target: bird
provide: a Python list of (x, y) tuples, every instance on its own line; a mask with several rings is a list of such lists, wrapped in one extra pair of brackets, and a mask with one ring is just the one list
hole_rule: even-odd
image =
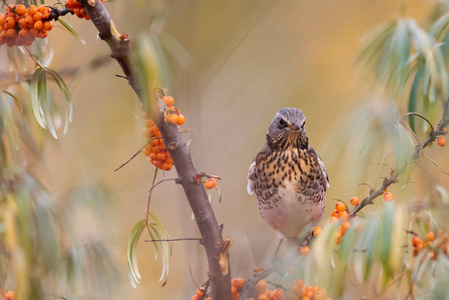
[(306, 118), (303, 112), (298, 108), (287, 107), (279, 110), (275, 115), (266, 134), (266, 140), (262, 148), (257, 154), (249, 168), (247, 190), (250, 195), (255, 193), (257, 197), (259, 210), (262, 217), (275, 231), (280, 239), (276, 254), (284, 238), (290, 238), (299, 240), (305, 230), (310, 229), (318, 224), (325, 208), (325, 197), (326, 191), (329, 186), (329, 179), (324, 165), (319, 155), (309, 144), (305, 128)]

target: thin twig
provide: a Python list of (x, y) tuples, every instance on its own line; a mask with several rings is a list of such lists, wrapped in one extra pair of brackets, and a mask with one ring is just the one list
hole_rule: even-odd
[(162, 139), (162, 137), (154, 137), (151, 139), (141, 148), (127, 161), (121, 165), (116, 169), (113, 171), (115, 172), (117, 171), (126, 165), (138, 155), (152, 140), (158, 139)]
[[(147, 208), (146, 217), (146, 221), (145, 223), (148, 228), (149, 224), (149, 208), (151, 200), (152, 190), (152, 188), (151, 188), (149, 192), (148, 199)], [(156, 166), (152, 183), (152, 187), (153, 187), (155, 183), (155, 182), (157, 175), (158, 169)]]
[(144, 242), (168, 242), (185, 241), (202, 241), (202, 239), (200, 238), (176, 238), (174, 239), (158, 239), (144, 240)]
[(443, 169), (442, 168), (442, 167), (438, 165), (435, 161), (430, 158), (430, 157), (423, 155), (424, 158), (429, 161), (440, 169), (440, 171), (447, 175), (449, 175), (449, 173)]

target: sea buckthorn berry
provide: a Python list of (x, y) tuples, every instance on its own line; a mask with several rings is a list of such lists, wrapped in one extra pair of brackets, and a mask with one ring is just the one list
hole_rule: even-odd
[(27, 10), (25, 6), (26, 5), (21, 4), (17, 4), (19, 5), (16, 5), (15, 10), (17, 14), (22, 15), (27, 12)]
[(178, 123), (177, 122), (178, 118), (177, 114), (170, 114), (169, 116), (168, 114), (167, 121), (174, 124)]
[(235, 278), (237, 279), (232, 279), (231, 284), (233, 286), (237, 288), (238, 289), (243, 287), (244, 283), (245, 282), (243, 278)]
[(14, 28), (10, 28), (6, 30), (6, 36), (10, 38), (15, 38), (17, 36), (17, 32)]
[(25, 18), (21, 18), (23, 19), (20, 19), (18, 23), (21, 30), (22, 29), (27, 29), (28, 27), (27, 23)]
[(47, 31), (43, 30), (39, 32), (38, 37), (43, 39), (43, 38), (47, 37), (48, 33)]
[(7, 300), (12, 300), (16, 297), (16, 293), (13, 291), (8, 291), (5, 296)]
[(316, 226), (313, 231), (313, 236), (318, 236), (322, 231), (322, 227), (320, 226)]
[(31, 17), (32, 16), (37, 12), (38, 12), (38, 10), (37, 6), (33, 5), (30, 5), (28, 9), (28, 13)]
[(348, 221), (344, 221), (341, 226), (342, 232), (346, 232), (351, 226), (351, 223)]
[(355, 206), (359, 204), (359, 198), (357, 197), (352, 197), (350, 200), (351, 205)]
[(37, 11), (33, 16), (33, 19), (36, 21), (42, 20), (43, 18), (43, 14), (41, 12)]
[(34, 27), (35, 29), (40, 31), (41, 30), (42, 30), (44, 25), (42, 21), (40, 20), (39, 20), (35, 22)]
[(203, 292), (199, 289), (196, 290), (196, 295), (201, 296), (203, 295)]
[(28, 15), (25, 19), (26, 23), (30, 28), (34, 26), (35, 21), (33, 17), (29, 15), (29, 17)]
[(46, 21), (44, 24), (44, 30), (49, 31), (53, 28), (52, 22), (50, 21)]
[(0, 25), (3, 26), (4, 25), (6, 20), (6, 16), (4, 14), (0, 14)]
[(335, 222), (339, 222), (339, 219), (335, 217), (332, 216), (329, 220), (329, 222), (334, 223)]
[(335, 207), (337, 211), (340, 211), (341, 212), (346, 210), (346, 205), (342, 202), (338, 202)]
[(259, 294), (258, 298), (256, 299), (259, 300), (269, 300), (268, 296), (265, 294)]
[(349, 219), (349, 213), (346, 211), (342, 211), (340, 214), (340, 218), (339, 216), (340, 220), (341, 220), (345, 221)]
[(198, 295), (193, 295), (195, 296), (192, 296), (191, 300), (199, 300), (200, 299)]
[(441, 147), (445, 146), (446, 142), (445, 138), (443, 137), (439, 137), (437, 140), (438, 145)]
[(43, 14), (48, 10), (50, 9), (46, 6), (44, 5), (40, 5), (42, 6), (39, 6), (38, 11), (42, 13)]
[(384, 200), (388, 202), (393, 200), (394, 199), (393, 194), (389, 192), (385, 192), (383, 196)]
[(185, 117), (181, 114), (178, 115), (177, 124), (180, 125), (181, 125), (185, 123)]
[(413, 246), (417, 246), (418, 244), (423, 243), (422, 239), (418, 236), (414, 236), (412, 240), (412, 242)]
[(7, 28), (13, 28), (15, 26), (16, 22), (14, 18), (12, 17), (8, 17), (5, 19), (5, 23), (4, 27)]
[(170, 96), (163, 98), (163, 102), (164, 101), (166, 105), (170, 107), (174, 105), (174, 98)]
[(428, 241), (430, 242), (434, 241), (435, 237), (435, 234), (432, 232), (428, 232), (426, 236)]
[(300, 248), (300, 254), (304, 256), (308, 255), (310, 251), (310, 247), (306, 246), (304, 246)]
[(30, 30), (30, 34), (35, 37), (37, 37), (39, 33), (38, 30), (37, 30), (33, 28), (31, 29)]
[(215, 178), (209, 178), (205, 183), (205, 187), (206, 189), (210, 189), (216, 186), (216, 182), (217, 183)]
[(340, 211), (336, 211), (338, 210), (334, 211), (333, 210), (332, 215), (334, 217), (339, 218), (340, 214)]

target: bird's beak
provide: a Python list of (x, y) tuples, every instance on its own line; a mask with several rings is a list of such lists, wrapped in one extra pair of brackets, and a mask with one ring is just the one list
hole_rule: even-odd
[(295, 122), (295, 124), (290, 126), (287, 126), (292, 130), (299, 131), (304, 129), (303, 125), (302, 127), (298, 122)]

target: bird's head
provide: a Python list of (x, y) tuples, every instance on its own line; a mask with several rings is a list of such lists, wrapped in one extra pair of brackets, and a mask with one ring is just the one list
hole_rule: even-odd
[(300, 110), (295, 108), (291, 108), (284, 108), (278, 111), (272, 121), (266, 137), (268, 145), (273, 149), (286, 149), (289, 147), (295, 147), (304, 149), (308, 148), (308, 138), (305, 129), (305, 123), (306, 119), (304, 113)]

